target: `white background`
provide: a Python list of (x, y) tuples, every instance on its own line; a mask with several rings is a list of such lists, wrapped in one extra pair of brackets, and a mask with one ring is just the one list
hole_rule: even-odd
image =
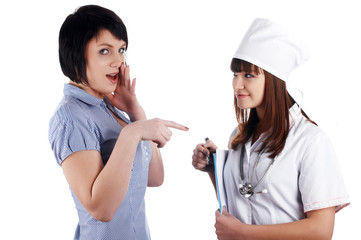
[(232, 74), (229, 69), (231, 58), (247, 28), (255, 17), (269, 18), (288, 27), (305, 42), (311, 53), (311, 59), (292, 75), (297, 86), (303, 93), (302, 106), (307, 113), (330, 137), (338, 155), (352, 204), (337, 214), (334, 235), (335, 240), (356, 239), (359, 234), (359, 226), (356, 222), (361, 212), (361, 196), (359, 187), (361, 168), (359, 151), (360, 145), (360, 70), (361, 42), (360, 31), (361, 17), (357, 1), (310, 1), (274, 1), (270, 0), (226, 1), (121, 1), (76, 1), (72, 0), (52, 1), (14, 1), (2, 3), (0, 16), (1, 42), (1, 85), (0, 150), (1, 156), (0, 179), (0, 239), (72, 239), (77, 221), (77, 216), (67, 183), (60, 168), (56, 163), (47, 138), (48, 121), (62, 96), (63, 84), (68, 81), (61, 72), (58, 60), (58, 32), (64, 19), (79, 6), (86, 4), (98, 4), (113, 10), (122, 18), (128, 29), (129, 41), (128, 53), (132, 76), (137, 78), (137, 94), (149, 118), (158, 117), (176, 121), (190, 127), (187, 133), (175, 131), (171, 140), (162, 151), (166, 174), (165, 183), (161, 188), (148, 189), (146, 199), (148, 219), (153, 239), (216, 239), (214, 232), (214, 216), (217, 206), (215, 194), (206, 174), (194, 170), (191, 164), (192, 149), (207, 136), (221, 148), (226, 148), (229, 134), (236, 125), (231, 84)]

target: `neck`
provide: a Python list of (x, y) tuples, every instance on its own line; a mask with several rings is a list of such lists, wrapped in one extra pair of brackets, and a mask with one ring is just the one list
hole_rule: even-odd
[(93, 89), (86, 85), (82, 83), (77, 83), (73, 81), (69, 81), (69, 85), (70, 84), (79, 88), (83, 90), (97, 98), (101, 99), (102, 100), (104, 96), (105, 95), (100, 94), (100, 93), (93, 90)]

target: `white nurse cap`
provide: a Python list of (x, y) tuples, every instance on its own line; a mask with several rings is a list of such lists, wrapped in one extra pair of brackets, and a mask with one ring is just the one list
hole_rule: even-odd
[(308, 59), (309, 55), (307, 51), (300, 43), (296, 41), (284, 27), (271, 21), (266, 19), (256, 18), (253, 22), (244, 36), (240, 45), (234, 55), (235, 58), (247, 61), (265, 70), (279, 78), (287, 82), (290, 73), (301, 64)]

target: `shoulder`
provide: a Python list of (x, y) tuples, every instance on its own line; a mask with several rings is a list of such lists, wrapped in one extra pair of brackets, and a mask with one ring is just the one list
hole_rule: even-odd
[(52, 117), (49, 122), (49, 127), (48, 132), (50, 140), (59, 137), (59, 135), (64, 135), (69, 134), (69, 131), (73, 131), (75, 128), (82, 131), (89, 131), (97, 133), (98, 131), (96, 125), (93, 120), (92, 111), (89, 106), (85, 103), (75, 98), (68, 96), (64, 96), (62, 100), (56, 109)]
[(312, 139), (323, 138), (327, 138), (327, 136), (325, 132), (318, 126), (314, 124), (308, 120), (303, 116), (301, 116), (295, 123), (291, 128), (290, 133), (290, 137), (293, 137), (299, 140), (312, 141)]
[(86, 119), (91, 120), (91, 110), (89, 106), (85, 103), (77, 99), (70, 96), (64, 96), (55, 111), (52, 118), (51, 117), (50, 123), (55, 122), (59, 124), (66, 124), (70, 122), (84, 121)]
[(290, 125), (289, 133), (287, 139), (288, 140), (293, 140), (298, 142), (301, 141), (306, 141), (308, 142), (313, 139), (318, 138), (326, 137), (326, 135), (321, 128), (305, 117), (302, 113), (302, 109), (296, 104), (290, 108), (290, 113), (289, 117)]
[(310, 150), (312, 148), (314, 149), (321, 146), (329, 145), (330, 140), (324, 131), (318, 126), (307, 120), (304, 116), (300, 116), (294, 123), (291, 127), (289, 133), (287, 137), (286, 143), (284, 151), (288, 151), (297, 152), (299, 157)]
[(48, 139), (57, 161), (60, 166), (62, 161), (74, 152), (85, 150), (95, 150), (100, 151), (100, 131), (96, 124), (95, 124), (84, 103), (76, 99), (65, 96), (57, 108), (52, 118), (50, 119), (48, 133)]
[(312, 123), (302, 116), (295, 124), (292, 128), (289, 134), (287, 141), (288, 146), (295, 150), (298, 149), (299, 156), (303, 159), (309, 156), (313, 159), (319, 155), (329, 155), (330, 157), (334, 155), (334, 150), (332, 145), (331, 140), (325, 132), (318, 126)]
[(239, 131), (238, 126), (236, 126), (233, 130), (230, 136), (230, 139), (234, 138)]

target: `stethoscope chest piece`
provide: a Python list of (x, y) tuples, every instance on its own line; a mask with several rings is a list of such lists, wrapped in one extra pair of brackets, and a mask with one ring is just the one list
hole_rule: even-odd
[(251, 197), (254, 193), (254, 190), (251, 184), (247, 183), (245, 184), (239, 184), (239, 191), (241, 195), (247, 198)]
[[(259, 192), (254, 192), (255, 189), (260, 183), (264, 178), (273, 164), (274, 163), (274, 159), (272, 159), (268, 167), (263, 175), (254, 186), (252, 186), (254, 173), (259, 162), (261, 155), (265, 152), (266, 148), (263, 148), (258, 155), (258, 156), (253, 168), (250, 183), (244, 182), (246, 183), (242, 184), (239, 184), (239, 191), (241, 195), (247, 198), (249, 198), (255, 194), (261, 193), (265, 193), (268, 191), (265, 189)], [(245, 181), (245, 178), (243, 168), (243, 161), (245, 149), (244, 145), (243, 145), (240, 158), (240, 169), (241, 181)]]

